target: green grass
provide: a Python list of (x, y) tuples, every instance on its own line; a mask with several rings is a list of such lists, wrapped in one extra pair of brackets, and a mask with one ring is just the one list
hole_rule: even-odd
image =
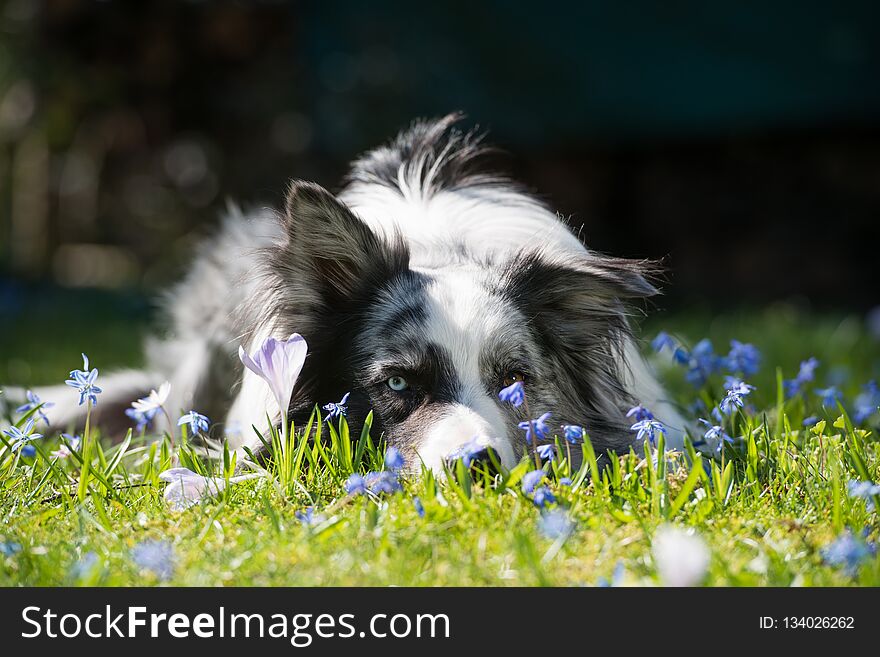
[[(824, 412), (811, 392), (806, 401), (779, 399), (776, 368), (791, 378), (800, 360), (814, 354), (824, 362), (816, 385), (822, 384), (834, 367), (846, 367), (848, 401), (880, 365), (880, 345), (866, 335), (858, 318), (805, 315), (787, 307), (719, 317), (695, 313), (657, 318), (644, 330), (651, 337), (657, 328), (670, 330), (690, 343), (709, 335), (720, 351), (731, 337), (755, 343), (763, 351), (765, 364), (754, 379), (757, 413), (737, 416), (735, 434), (745, 436), (722, 460), (659, 462), (660, 472), (643, 453), (623, 456), (605, 471), (593, 464), (588, 450), (582, 469), (569, 473), (561, 460), (548, 473), (549, 484), (575, 530), (565, 539), (547, 539), (539, 530), (541, 511), (522, 493), (518, 479), (535, 465), (525, 462), (494, 480), (484, 472), (451, 472), (448, 482), (440, 483), (430, 476), (404, 481), (404, 492), (372, 498), (346, 496), (342, 484), (351, 472), (382, 468), (382, 452), (378, 436), (347, 435), (346, 425), (330, 430), (325, 423), (321, 440), (311, 444), (294, 437), (281, 457), (267, 465), (269, 476), (228, 486), (221, 494), (183, 512), (169, 510), (162, 497), (165, 485), (157, 475), (171, 464), (168, 437), (160, 444), (138, 437), (117, 445), (91, 440), (89, 468), (83, 468), (77, 455), (58, 461), (47, 457), (58, 441), (54, 436), (37, 443), (40, 453), (33, 459), (0, 454), (0, 541), (22, 547), (0, 558), (0, 585), (144, 585), (162, 582), (132, 562), (131, 548), (147, 539), (167, 540), (174, 547), (174, 585), (594, 585), (622, 563), (625, 584), (660, 584), (650, 545), (656, 529), (666, 523), (693, 528), (710, 547), (711, 562), (704, 582), (707, 585), (880, 585), (880, 556), (865, 559), (855, 574), (823, 563), (821, 549), (847, 529), (868, 530), (867, 541), (878, 541), (880, 530), (876, 511), (867, 511), (866, 501), (847, 497), (846, 484), (850, 479), (880, 480), (880, 447), (874, 426), (855, 427), (840, 408)], [(80, 349), (103, 369), (137, 358), (133, 353), (112, 363), (101, 359), (101, 332), (84, 332), (76, 345), (64, 348), (64, 358), (48, 361), (43, 355), (34, 371), (61, 378), (79, 362)], [(222, 477), (232, 475), (233, 460), (207, 461), (184, 443), (181, 464)], [(675, 399), (687, 405), (696, 392), (683, 382), (680, 370), (658, 363)], [(294, 513), (312, 505), (323, 518), (310, 525), (298, 521)], [(811, 430), (801, 425), (805, 415), (818, 415), (826, 421)], [(26, 342), (15, 342), (19, 360), (30, 358)], [(412, 498), (417, 495), (426, 510), (420, 518)], [(720, 376), (706, 392), (718, 396)], [(562, 476), (572, 476), (573, 486), (558, 484)], [(281, 455), (280, 438), (275, 437), (274, 454)]]

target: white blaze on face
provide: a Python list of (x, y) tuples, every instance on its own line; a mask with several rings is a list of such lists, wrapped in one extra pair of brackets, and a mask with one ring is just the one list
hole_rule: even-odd
[(513, 467), (517, 460), (503, 416), (493, 396), (487, 392), (480, 370), (480, 356), (490, 336), (500, 328), (501, 315), (497, 307), (498, 301), (490, 296), (466, 269), (442, 273), (427, 289), (427, 304), (428, 316), (425, 329), (427, 341), (441, 347), (449, 356), (460, 387), (458, 398), (430, 427), (426, 427), (423, 440), (416, 450), (423, 463), (432, 470), (440, 471), (446, 458), (475, 437), (483, 444), (494, 449), (505, 467)]
[(502, 433), (498, 434), (499, 426), (503, 433), (502, 419), (497, 408), (492, 409), (486, 408), (481, 412), (468, 405), (460, 404), (452, 404), (446, 412), (427, 429), (422, 443), (417, 449), (418, 457), (426, 467), (436, 472), (442, 471), (446, 459), (467, 443), (475, 439), (482, 445), (493, 448), (498, 455), (500, 462), (507, 468), (511, 468), (517, 463), (517, 458), (507, 437)]

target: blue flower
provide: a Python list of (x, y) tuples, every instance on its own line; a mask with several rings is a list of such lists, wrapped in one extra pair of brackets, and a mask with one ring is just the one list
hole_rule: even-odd
[(425, 510), (422, 502), (419, 497), (413, 497), (413, 505), (415, 510), (417, 514), (420, 518), (425, 518)]
[[(702, 437), (707, 441), (719, 441), (716, 447), (716, 451), (721, 451), (725, 442), (732, 444), (734, 443), (734, 439), (724, 432), (723, 427), (719, 425), (714, 425), (704, 419), (700, 418), (699, 422), (703, 424), (708, 428)], [(699, 445), (706, 444), (702, 440)], [(697, 447), (697, 442), (693, 444)]]
[(171, 543), (166, 540), (144, 540), (132, 548), (131, 555), (133, 561), (138, 567), (153, 572), (159, 580), (167, 581), (172, 578), (174, 570), (174, 551)]
[(205, 416), (193, 410), (190, 411), (190, 412), (180, 417), (178, 421), (178, 427), (188, 423), (191, 431), (194, 435), (198, 433), (205, 433), (208, 431), (210, 424), (210, 420)]
[(800, 363), (799, 372), (796, 378), (802, 382), (809, 382), (814, 380), (815, 374), (815, 370), (820, 366), (820, 361), (814, 357), (810, 357), (809, 359)]
[(539, 483), (547, 476), (543, 470), (534, 470), (525, 474), (522, 479), (521, 487), (524, 494), (531, 494)]
[(295, 518), (303, 524), (310, 525), (314, 516), (314, 507), (307, 507), (301, 511), (298, 509), (295, 513)]
[(542, 513), (538, 523), (539, 531), (547, 538), (554, 540), (568, 537), (574, 529), (574, 522), (571, 520), (566, 512), (558, 509)]
[(827, 388), (814, 390), (815, 394), (821, 397), (822, 405), (829, 407), (836, 407), (838, 400), (842, 399), (842, 393), (834, 386), (830, 386)]
[(403, 489), (394, 473), (387, 471), (370, 472), (365, 475), (364, 480), (367, 489), (374, 494), (385, 493), (390, 494)]
[(728, 415), (738, 408), (743, 408), (744, 404), (743, 396), (734, 392), (729, 392), (720, 403), (720, 408), (723, 413)]
[(623, 584), (626, 572), (622, 561), (618, 561), (615, 566), (612, 576), (612, 578), (610, 582), (602, 576), (597, 582), (597, 586), (602, 588), (613, 587), (619, 587)]
[(815, 376), (815, 370), (819, 367), (820, 363), (814, 356), (800, 363), (798, 375), (793, 379), (783, 381), (786, 397), (789, 398), (801, 393), (805, 384), (814, 380)]
[(861, 562), (871, 557), (876, 551), (876, 545), (868, 544), (854, 536), (851, 531), (847, 530), (836, 539), (821, 550), (822, 557), (826, 564), (842, 567), (849, 576), (854, 576), (858, 573), (858, 569)]
[(386, 469), (393, 471), (398, 470), (404, 466), (404, 459), (397, 448), (393, 447), (386, 448), (384, 459), (384, 465)]
[(736, 340), (731, 340), (731, 348), (727, 357), (726, 366), (729, 371), (740, 373), (744, 375), (749, 376), (756, 374), (759, 370), (761, 355), (757, 348), (750, 344), (740, 342)]
[(480, 442), (479, 438), (474, 438), (459, 447), (446, 457), (451, 461), (462, 460), (465, 467), (469, 468), (473, 462), (479, 458), (486, 450), (486, 446)]
[(317, 524), (325, 520), (325, 517), (321, 514), (316, 515), (314, 507), (310, 506), (300, 511), (295, 511), (295, 518), (303, 524), (309, 526)]
[(519, 407), (523, 402), (525, 398), (524, 385), (522, 381), (517, 381), (509, 386), (504, 388), (500, 391), (498, 396), (500, 400), (511, 404), (515, 407)]
[(0, 544), (0, 554), (6, 557), (12, 556), (16, 554), (22, 550), (22, 547), (20, 543), (14, 542), (2, 541)]
[(690, 414), (694, 416), (699, 415), (704, 413), (708, 410), (707, 406), (705, 402), (702, 398), (697, 398), (695, 401), (688, 405), (687, 409)]
[(542, 439), (547, 437), (550, 432), (550, 428), (547, 422), (551, 415), (550, 411), (542, 415), (538, 418), (531, 421), (524, 421), (519, 423), (518, 427), (526, 432), (526, 440), (530, 442), (533, 440), (532, 430), (534, 430), (534, 439)]
[(355, 473), (348, 477), (344, 485), (346, 493), (352, 495), (361, 495), (366, 493), (366, 483), (362, 475)]
[(539, 445), (536, 451), (540, 458), (545, 461), (553, 461), (555, 457), (555, 445), (551, 444), (546, 444), (544, 445)]
[(854, 402), (854, 418), (857, 423), (863, 423), (875, 413), (880, 405), (880, 389), (875, 381), (871, 380), (862, 387), (862, 391), (856, 398)]
[(332, 419), (337, 418), (340, 416), (347, 416), (347, 406), (346, 406), (350, 393), (348, 391), (339, 402), (326, 404), (323, 408), (328, 413), (325, 419), (328, 421)]
[(64, 439), (60, 444), (57, 450), (51, 452), (52, 457), (60, 459), (67, 459), (72, 453), (78, 449), (81, 441), (81, 437), (64, 433), (62, 433), (60, 437)]
[(72, 571), (73, 576), (78, 579), (81, 579), (89, 576), (99, 564), (98, 556), (93, 551), (89, 551), (73, 566)]
[(633, 424), (630, 429), (637, 432), (636, 439), (642, 441), (647, 438), (652, 445), (656, 445), (656, 434), (661, 433), (665, 434), (666, 430), (665, 426), (660, 422), (654, 419), (645, 419)]
[(795, 379), (785, 379), (783, 383), (785, 398), (789, 399), (801, 393), (802, 388), (802, 384), (799, 380)]
[(673, 360), (678, 364), (683, 366), (689, 364), (691, 356), (685, 349), (679, 346), (674, 349), (673, 354)]
[(640, 404), (631, 408), (626, 412), (626, 417), (631, 418), (637, 421), (649, 420), (654, 419), (654, 415)]
[(568, 477), (564, 477), (557, 482), (561, 486), (571, 486), (573, 482), (572, 483), (572, 479)]
[(815, 425), (819, 420), (818, 416), (810, 416), (805, 418), (802, 423), (804, 427), (810, 427)]
[(723, 413), (728, 415), (736, 409), (744, 407), (744, 397), (750, 394), (756, 387), (745, 383), (740, 380), (730, 377), (727, 382), (729, 388), (724, 399), (720, 403), (720, 408)]
[(868, 511), (874, 510), (873, 496), (880, 496), (880, 484), (875, 484), (870, 481), (866, 481), (850, 480), (847, 485), (848, 495), (853, 498), (858, 498), (866, 500), (866, 507)]
[(101, 393), (102, 389), (95, 385), (98, 372), (97, 368), (89, 370), (89, 361), (87, 356), (83, 353), (83, 370), (73, 370), (69, 373), (70, 379), (66, 380), (65, 384), (76, 389), (80, 396), (79, 404), (81, 405), (88, 399), (92, 405), (97, 405), (97, 395)]
[(733, 392), (740, 395), (745, 396), (749, 395), (752, 391), (756, 389), (753, 385), (747, 384), (737, 377), (731, 376), (727, 376), (725, 379), (724, 386), (728, 392)]
[(674, 352), (677, 345), (676, 341), (667, 333), (664, 331), (660, 331), (651, 343), (651, 347), (655, 352), (659, 353), (668, 348), (669, 350)]
[(547, 486), (541, 486), (535, 489), (533, 497), (533, 503), (539, 508), (543, 508), (550, 504), (555, 502), (556, 498)]
[(687, 364), (688, 370), (685, 376), (686, 380), (693, 385), (698, 387), (704, 385), (710, 376), (721, 368), (721, 358), (714, 353), (712, 343), (707, 339), (703, 339), (691, 350)]
[(572, 444), (576, 444), (582, 441), (586, 430), (582, 427), (577, 425), (562, 425), (563, 433), (565, 440)]
[(35, 414), (44, 421), (47, 426), (50, 424), (48, 418), (43, 411), (54, 406), (55, 404), (51, 402), (42, 402), (38, 395), (30, 390), (26, 392), (28, 403), (18, 407), (16, 410), (17, 413), (25, 413), (35, 409), (37, 409)]
[(153, 409), (146, 411), (141, 411), (134, 408), (127, 408), (124, 413), (136, 423), (136, 431), (139, 433), (144, 431), (152, 422), (159, 409)]
[(32, 446), (28, 445), (31, 441), (42, 438), (42, 434), (34, 433), (34, 420), (32, 416), (27, 421), (22, 429), (12, 426), (2, 433), (10, 438), (13, 442), (10, 448), (12, 452), (20, 449), (25, 448), (22, 453), (27, 456), (32, 456), (37, 452)]

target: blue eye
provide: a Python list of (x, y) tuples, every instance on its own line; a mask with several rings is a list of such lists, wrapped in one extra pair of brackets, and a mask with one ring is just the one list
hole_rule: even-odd
[(405, 390), (409, 387), (408, 382), (403, 377), (399, 376), (392, 376), (387, 380), (387, 384), (392, 391), (399, 392)]

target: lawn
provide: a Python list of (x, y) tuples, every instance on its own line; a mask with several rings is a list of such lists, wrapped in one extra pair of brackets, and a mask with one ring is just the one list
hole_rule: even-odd
[[(460, 461), (442, 484), (430, 476), (401, 480), (402, 491), (361, 494), (351, 473), (389, 469), (380, 437), (349, 430), (343, 420), (324, 423), (320, 442), (274, 437), (273, 459), (257, 477), (229, 485), (182, 512), (169, 507), (160, 473), (171, 466), (171, 445), (136, 433), (122, 443), (103, 440), (94, 432), (69, 454), (60, 453), (57, 433), (27, 443), (36, 453), (7, 444), (0, 453), (0, 585), (505, 585), (655, 585), (678, 582), (710, 585), (783, 586), (880, 585), (878, 495), (868, 482), (880, 481), (877, 408), (866, 418), (861, 386), (880, 375), (880, 344), (858, 316), (809, 314), (788, 306), (719, 315), (697, 312), (654, 316), (642, 326), (646, 346), (675, 399), (688, 409), (700, 398), (706, 407), (688, 416), (711, 419), (710, 411), (725, 395), (724, 372), (711, 372), (704, 385), (688, 383), (700, 338), (709, 337), (718, 355), (727, 356), (731, 338), (752, 344), (761, 351), (760, 368), (745, 379), (756, 388), (720, 417), (723, 449), (657, 459), (661, 445), (613, 459), (605, 470), (593, 458), (589, 440), (570, 445), (563, 436), (542, 442), (555, 445), (555, 459), (543, 466), (545, 477), (535, 485), (532, 460), (496, 477)], [(80, 364), (80, 350), (101, 370), (135, 363), (144, 312), (114, 313), (97, 303), (95, 312), (58, 315), (57, 308), (28, 309), (29, 322), (3, 328), (0, 373), (34, 384), (61, 381)], [(207, 461), (184, 431), (174, 436), (181, 464), (200, 474), (212, 473), (222, 487), (237, 470), (231, 456)], [(670, 347), (655, 354), (648, 343), (661, 329), (670, 333), (692, 358), (684, 365), (675, 364)], [(782, 381), (796, 379), (800, 363), (813, 355), (821, 362), (811, 382), (802, 376), (796, 392)], [(585, 454), (583, 468), (570, 472), (567, 457), (573, 449)], [(27, 413), (14, 413), (0, 424), (26, 426)], [(693, 441), (702, 441), (704, 427), (693, 432)]]

